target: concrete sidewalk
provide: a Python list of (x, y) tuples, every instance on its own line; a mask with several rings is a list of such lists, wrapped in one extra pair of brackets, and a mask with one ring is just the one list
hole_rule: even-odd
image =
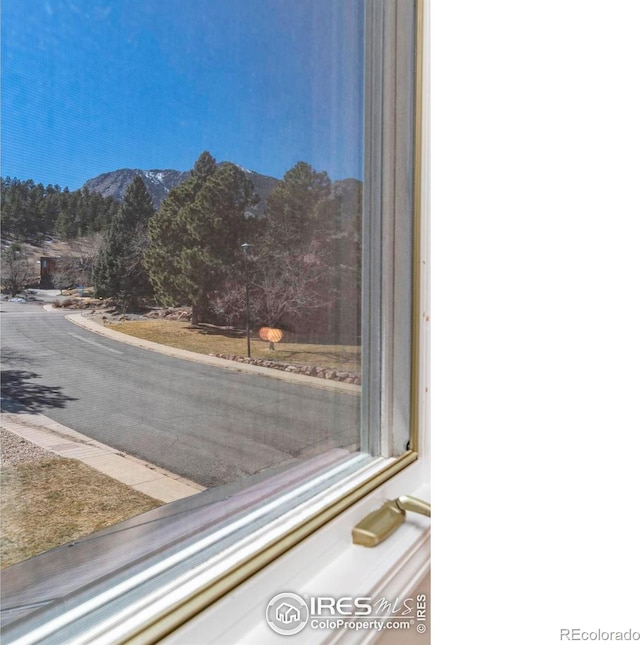
[(181, 349), (142, 339), (120, 332), (88, 319), (81, 314), (70, 314), (65, 316), (67, 320), (87, 330), (119, 342), (131, 345), (140, 348), (161, 353), (174, 358), (178, 358), (222, 368), (285, 381), (291, 383), (309, 386), (358, 396), (361, 392), (361, 386), (337, 381), (327, 380), (310, 376), (233, 361)]
[(201, 492), (205, 487), (144, 461), (123, 453), (54, 421), (41, 414), (13, 413), (1, 413), (2, 427), (57, 455), (78, 460), (100, 472), (162, 502), (170, 502)]

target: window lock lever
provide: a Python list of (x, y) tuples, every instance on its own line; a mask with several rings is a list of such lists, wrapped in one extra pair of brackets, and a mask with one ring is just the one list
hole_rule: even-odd
[(369, 514), (352, 529), (352, 540), (354, 544), (369, 547), (376, 546), (388, 537), (404, 522), (407, 510), (431, 517), (431, 507), (429, 503), (410, 496), (401, 496), (395, 500), (385, 502), (381, 508)]

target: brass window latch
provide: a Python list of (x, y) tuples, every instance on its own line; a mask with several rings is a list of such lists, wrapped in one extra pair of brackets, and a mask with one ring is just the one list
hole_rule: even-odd
[(394, 500), (385, 502), (381, 508), (369, 514), (352, 529), (352, 539), (354, 544), (369, 547), (374, 547), (386, 539), (404, 522), (407, 510), (431, 517), (431, 507), (429, 503), (410, 496), (402, 496)]

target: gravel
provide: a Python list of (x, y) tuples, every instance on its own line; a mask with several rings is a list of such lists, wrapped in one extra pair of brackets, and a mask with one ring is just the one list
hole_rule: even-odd
[(55, 454), (38, 446), (27, 440), (3, 428), (0, 432), (1, 462), (3, 466), (14, 466), (18, 464), (44, 459), (59, 458)]

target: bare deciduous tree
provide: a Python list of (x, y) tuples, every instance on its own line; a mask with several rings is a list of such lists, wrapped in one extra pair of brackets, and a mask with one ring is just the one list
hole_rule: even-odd
[(1, 259), (2, 287), (8, 289), (12, 297), (24, 290), (27, 285), (34, 279), (34, 273), (27, 257), (23, 252), (20, 244), (13, 244), (1, 253)]
[(326, 309), (332, 301), (327, 285), (328, 267), (311, 251), (297, 256), (268, 254), (259, 258), (252, 272), (250, 287), (259, 299), (258, 306), (264, 320), (268, 326), (274, 327), (289, 320), (295, 320), (319, 310)]
[[(248, 278), (250, 295), (251, 319), (256, 324), (277, 328), (290, 328), (300, 321), (308, 319), (329, 308), (335, 298), (330, 288), (331, 269), (324, 260), (316, 245), (312, 243), (307, 247), (306, 251), (295, 254), (282, 252), (264, 245), (258, 248), (249, 258)], [(243, 267), (239, 265), (231, 270), (217, 303), (220, 309), (227, 314), (229, 322), (236, 325), (244, 319), (246, 303), (246, 294)]]

